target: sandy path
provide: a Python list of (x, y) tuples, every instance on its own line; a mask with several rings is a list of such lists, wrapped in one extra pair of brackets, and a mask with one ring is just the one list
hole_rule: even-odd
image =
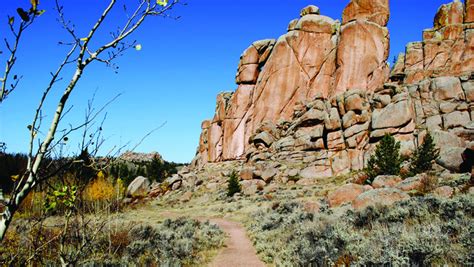
[(222, 230), (228, 234), (228, 238), (226, 242), (226, 247), (222, 249), (216, 257), (210, 264), (209, 266), (214, 267), (255, 267), (266, 266), (258, 258), (255, 250), (244, 229), (240, 224), (222, 219), (211, 219), (210, 222), (217, 224)]

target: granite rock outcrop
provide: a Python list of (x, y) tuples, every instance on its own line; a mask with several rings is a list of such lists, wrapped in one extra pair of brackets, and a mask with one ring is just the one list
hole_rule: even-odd
[(389, 52), (389, 33), (386, 26), (390, 16), (388, 0), (352, 0), (343, 12), (342, 22), (322, 15), (318, 7), (310, 6), (303, 9), (299, 18), (290, 22), (287, 33), (275, 40), (264, 40), (253, 43), (241, 56), (236, 77), (237, 91), (218, 94), (214, 119), (203, 122), (198, 153), (190, 168), (199, 169), (208, 164), (230, 161), (243, 162), (242, 175), (248, 178), (250, 188), (257, 188), (270, 181), (313, 184), (321, 179), (363, 169), (381, 137), (388, 133), (401, 142), (402, 155), (409, 156), (429, 131), (442, 152), (438, 165), (453, 171), (462, 159), (459, 152), (474, 145), (474, 46), (473, 1), (467, 0), (465, 5), (459, 1), (443, 5), (435, 15), (433, 28), (423, 31), (423, 41), (408, 44), (405, 51), (391, 69), (387, 63)]

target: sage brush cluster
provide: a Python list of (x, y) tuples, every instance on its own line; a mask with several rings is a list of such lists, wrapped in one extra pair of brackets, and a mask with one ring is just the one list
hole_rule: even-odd
[[(106, 226), (93, 237), (93, 231), (89, 231), (89, 235), (84, 238), (89, 241), (81, 253), (77, 253), (73, 249), (81, 246), (83, 239), (68, 236), (66, 245), (70, 252), (67, 257), (77, 256), (68, 260), (78, 266), (189, 266), (203, 263), (203, 253), (220, 248), (224, 241), (224, 233), (216, 225), (189, 219), (180, 218), (173, 220), (169, 219), (153, 225), (145, 224), (136, 226), (124, 225), (120, 228)], [(26, 221), (21, 225), (12, 228), (0, 249), (0, 265), (11, 266), (41, 265), (54, 266), (61, 265), (58, 256), (61, 244), (57, 236), (61, 230), (48, 227), (39, 229), (37, 224), (33, 222), (31, 226)]]
[(299, 203), (280, 204), (278, 208), (261, 210), (255, 213), (248, 225), (248, 229), (258, 251), (264, 261), (279, 266), (331, 266), (335, 265), (358, 266), (389, 266), (474, 265), (473, 239), (474, 233), (474, 203), (472, 195), (460, 195), (452, 199), (444, 200), (432, 196), (412, 198), (389, 207), (370, 207), (361, 211), (348, 211), (340, 215), (333, 214), (329, 210), (314, 214), (305, 212)]

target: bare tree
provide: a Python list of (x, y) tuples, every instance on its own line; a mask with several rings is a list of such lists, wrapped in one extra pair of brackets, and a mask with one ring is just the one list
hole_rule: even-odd
[[(44, 91), (37, 108), (32, 124), (28, 127), (30, 131), (30, 137), (27, 170), (17, 182), (10, 197), (6, 202), (5, 208), (0, 217), (0, 240), (3, 239), (15, 213), (19, 206), (25, 198), (43, 178), (40, 172), (43, 162), (52, 152), (54, 145), (59, 143), (55, 140), (59, 124), (67, 112), (66, 105), (72, 93), (88, 66), (94, 62), (101, 62), (113, 67), (112, 61), (123, 54), (127, 50), (134, 47), (139, 49), (135, 41), (127, 41), (131, 34), (137, 30), (148, 17), (153, 16), (169, 17), (169, 12), (180, 0), (169, 1), (165, 0), (139, 0), (136, 7), (132, 13), (128, 15), (124, 25), (116, 31), (111, 33), (111, 40), (93, 49), (90, 45), (91, 41), (95, 39), (97, 32), (102, 26), (104, 21), (117, 5), (117, 0), (110, 0), (100, 17), (85, 36), (77, 34), (75, 28), (64, 16), (63, 8), (57, 0), (55, 5), (59, 15), (59, 22), (72, 38), (71, 42), (62, 43), (71, 47), (56, 71), (51, 73), (51, 79)], [(63, 90), (63, 94), (58, 103), (50, 125), (42, 141), (38, 139), (38, 134), (42, 121), (42, 108), (52, 89), (58, 82), (63, 71), (70, 66), (74, 66), (74, 73), (70, 80)], [(32, 21), (38, 12), (20, 14), (23, 22)], [(37, 10), (37, 1), (32, 0), (32, 9)], [(12, 67), (8, 67), (4, 77), (8, 77)], [(7, 94), (3, 91), (0, 99), (4, 99)], [(3, 86), (8, 79), (3, 78)], [(37, 141), (39, 145), (37, 149), (34, 148)]]
[[(17, 58), (17, 54), (24, 32), (32, 25), (36, 18), (44, 13), (44, 10), (40, 10), (37, 8), (39, 0), (31, 0), (31, 7), (28, 12), (22, 8), (18, 8), (17, 12), (21, 20), (17, 27), (15, 23), (15, 16), (8, 17), (8, 23), (9, 29), (14, 39), (13, 42), (8, 40), (7, 38), (4, 38), (5, 46), (9, 53), (9, 56), (6, 62), (5, 70), (2, 77), (0, 79), (1, 84), (0, 91), (0, 104), (6, 99), (8, 95), (14, 91), (17, 88), (18, 84), (22, 77), (15, 74), (11, 77), (13, 68), (16, 62)], [(1, 50), (0, 53), (4, 53)], [(10, 78), (12, 81), (10, 84)]]

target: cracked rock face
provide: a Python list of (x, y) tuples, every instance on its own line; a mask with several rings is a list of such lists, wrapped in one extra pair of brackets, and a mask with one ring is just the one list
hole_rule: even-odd
[[(391, 72), (387, 62), (389, 51), (389, 33), (386, 27), (390, 15), (388, 0), (352, 0), (344, 10), (342, 23), (320, 14), (319, 7), (309, 6), (302, 10), (299, 18), (290, 22), (287, 33), (275, 40), (264, 40), (255, 42), (241, 54), (236, 77), (237, 88), (235, 92), (221, 94), (217, 97), (216, 112), (213, 119), (203, 122), (198, 151), (192, 166), (201, 167), (208, 163), (240, 160), (249, 166), (262, 165), (262, 175), (254, 174), (252, 180), (264, 175), (266, 180), (283, 181), (301, 178), (300, 184), (313, 184), (314, 180), (362, 169), (382, 136), (389, 133), (401, 142), (402, 155), (409, 155), (423, 139), (429, 129), (442, 151), (462, 151), (474, 138), (473, 122), (474, 114), (474, 25), (474, 0), (466, 0), (466, 6), (458, 0), (440, 7), (434, 19), (434, 28), (423, 31), (423, 41), (407, 44), (405, 53), (400, 55)], [(458, 162), (455, 153), (445, 152), (443, 162)], [(269, 170), (263, 165), (277, 163), (288, 168)]]
[(419, 42), (411, 43), (407, 45), (405, 55), (400, 55), (397, 65), (396, 71), (392, 73), (394, 77), (404, 72), (403, 79), (406, 84), (416, 83), (424, 79), (432, 77), (457, 76), (470, 75), (474, 64), (474, 25), (470, 23), (474, 22), (474, 5), (472, 0), (467, 0), (465, 7), (461, 1), (456, 1), (441, 6), (435, 16), (434, 21), (433, 28), (423, 31), (423, 41)]

